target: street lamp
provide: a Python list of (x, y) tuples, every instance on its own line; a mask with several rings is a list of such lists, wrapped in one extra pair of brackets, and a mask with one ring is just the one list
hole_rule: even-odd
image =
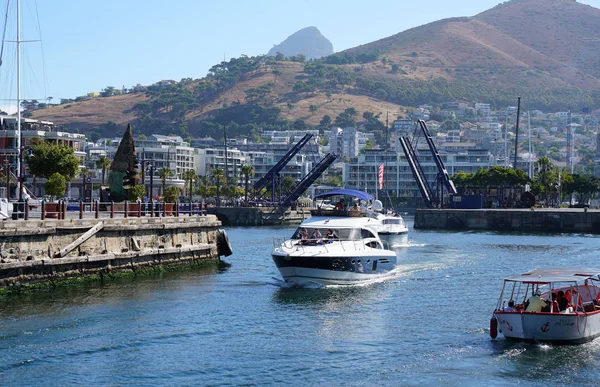
[(154, 171), (154, 167), (152, 164), (148, 164), (147, 168), (148, 168), (150, 176), (149, 196), (149, 199), (152, 200), (153, 196), (153, 181)]
[(22, 145), (19, 149), (19, 169), (18, 174), (19, 188), (19, 192), (18, 201), (21, 202), (23, 201), (23, 195), (24, 173), (24, 167), (23, 163), (24, 155), (24, 149), (25, 149)]

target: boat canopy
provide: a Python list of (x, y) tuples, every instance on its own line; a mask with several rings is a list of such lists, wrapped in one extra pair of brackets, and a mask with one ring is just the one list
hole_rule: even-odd
[(545, 283), (568, 282), (580, 281), (592, 278), (600, 281), (600, 268), (571, 267), (567, 267), (565, 268), (538, 268), (517, 276), (513, 276), (505, 278), (505, 281), (528, 283)]
[(316, 195), (315, 198), (320, 198), (332, 196), (343, 195), (352, 197), (356, 197), (360, 199), (367, 200), (372, 200), (373, 196), (365, 192), (357, 190), (349, 189), (341, 189), (337, 190), (330, 191)]

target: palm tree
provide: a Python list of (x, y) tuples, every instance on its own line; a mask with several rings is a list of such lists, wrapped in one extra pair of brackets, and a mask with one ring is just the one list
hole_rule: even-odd
[(189, 183), (189, 189), (188, 194), (190, 198), (191, 199), (193, 187), (193, 183), (196, 179), (196, 175), (194, 170), (187, 170), (182, 173), (182, 178), (187, 182), (185, 183)]
[(105, 182), (106, 171), (110, 168), (111, 162), (109, 158), (105, 156), (100, 156), (98, 160), (96, 160), (96, 167), (101, 169), (102, 171), (102, 178), (101, 182), (103, 186)]
[(216, 169), (212, 170), (211, 175), (211, 176), (214, 181), (215, 181), (217, 190), (217, 199), (216, 197), (218, 207), (220, 204), (220, 184), (221, 182), (224, 178), (224, 170), (222, 169)]
[(248, 188), (249, 180), (250, 176), (253, 176), (255, 171), (254, 170), (253, 166), (249, 165), (243, 165), (241, 168), (241, 173), (243, 174), (244, 178), (245, 201), (247, 204), (248, 200)]
[(171, 169), (164, 167), (158, 171), (158, 175), (161, 179), (162, 183), (162, 193), (164, 196), (164, 192), (166, 187), (166, 179), (172, 176), (172, 172)]
[(549, 195), (548, 195), (552, 188), (557, 186), (558, 180), (558, 169), (551, 161), (548, 157), (544, 156), (534, 163), (534, 166), (536, 170), (536, 176), (534, 181), (538, 184), (539, 189), (540, 193), (544, 194), (546, 201)]

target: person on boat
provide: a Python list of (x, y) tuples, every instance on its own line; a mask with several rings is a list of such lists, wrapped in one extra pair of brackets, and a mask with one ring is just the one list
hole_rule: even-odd
[(546, 301), (541, 298), (541, 292), (538, 290), (536, 290), (535, 294), (528, 299), (527, 303), (528, 303), (527, 307), (525, 311), (528, 312), (541, 312), (542, 308), (546, 306)]
[(566, 311), (569, 307), (569, 301), (562, 290), (560, 291), (559, 291), (557, 295), (558, 311), (562, 312)]
[(315, 228), (312, 235), (312, 242), (318, 243), (322, 243), (323, 235), (321, 235), (321, 233), (318, 228)]
[(335, 210), (340, 211), (344, 211), (345, 207), (343, 199), (340, 199), (336, 205), (335, 208)]
[(508, 306), (503, 309), (504, 312), (515, 312), (518, 310), (515, 308), (515, 304), (513, 300), (509, 300), (508, 302)]
[(300, 232), (300, 244), (304, 244), (308, 243), (309, 239), (309, 235), (307, 229), (303, 228)]
[(326, 236), (327, 239), (338, 239), (338, 235), (331, 229), (328, 229)]
[(357, 204), (355, 203), (353, 207), (350, 210), (351, 213), (359, 213), (360, 211), (360, 210)]

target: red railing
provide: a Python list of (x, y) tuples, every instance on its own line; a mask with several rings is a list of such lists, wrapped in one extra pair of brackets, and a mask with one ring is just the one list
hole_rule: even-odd
[(207, 203), (184, 203), (146, 202), (123, 202), (119, 203), (94, 201), (92, 202), (68, 202), (64, 201), (52, 202), (43, 201), (34, 203), (29, 201), (8, 203), (12, 206), (12, 211), (9, 215), (13, 220), (24, 219), (24, 220), (35, 219), (56, 219), (77, 218), (81, 219), (88, 218), (121, 218), (136, 217), (187, 216), (206, 215)]

